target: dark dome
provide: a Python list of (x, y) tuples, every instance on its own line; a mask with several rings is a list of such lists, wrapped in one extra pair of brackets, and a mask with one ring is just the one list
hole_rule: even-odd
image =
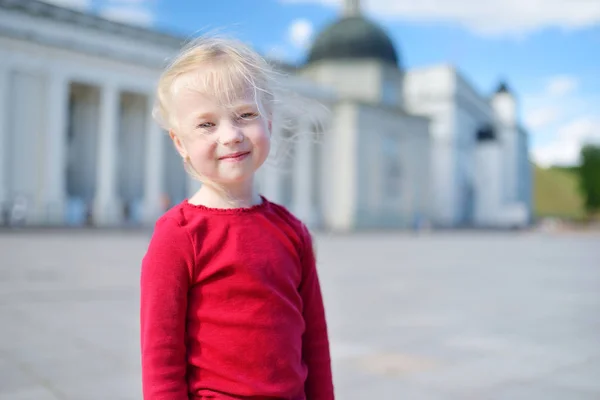
[(360, 16), (353, 16), (344, 18), (329, 26), (317, 36), (308, 57), (307, 64), (322, 60), (342, 60), (373, 59), (399, 66), (399, 60), (393, 42), (384, 30), (376, 24)]

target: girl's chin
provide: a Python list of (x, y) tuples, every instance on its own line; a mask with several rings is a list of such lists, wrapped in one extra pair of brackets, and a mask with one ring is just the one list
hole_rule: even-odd
[(229, 188), (238, 188), (246, 184), (252, 184), (254, 175), (250, 173), (245, 174), (226, 174), (216, 177), (213, 179), (208, 179), (208, 182), (220, 187)]

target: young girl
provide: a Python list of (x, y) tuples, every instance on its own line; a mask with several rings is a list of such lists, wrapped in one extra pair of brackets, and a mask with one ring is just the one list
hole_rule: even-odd
[(203, 183), (195, 195), (172, 208), (158, 220), (141, 270), (141, 344), (144, 400), (218, 399), (291, 400), (329, 400), (334, 398), (327, 326), (310, 234), (306, 227), (287, 210), (263, 197), (255, 190), (254, 175), (269, 155), (274, 107), (276, 98), (270, 66), (255, 53), (240, 43), (216, 39), (202, 39), (181, 53), (162, 75), (158, 84), (156, 116), (170, 135), (187, 171)]

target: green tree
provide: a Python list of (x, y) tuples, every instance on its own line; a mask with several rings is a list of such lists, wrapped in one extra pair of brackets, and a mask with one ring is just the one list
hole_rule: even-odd
[(580, 185), (585, 201), (585, 206), (587, 211), (590, 215), (600, 211), (600, 146), (592, 145), (586, 145), (581, 150), (581, 163), (579, 170)]

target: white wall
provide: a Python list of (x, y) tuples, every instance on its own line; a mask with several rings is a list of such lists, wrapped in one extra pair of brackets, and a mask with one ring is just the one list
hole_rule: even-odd
[(476, 156), (475, 164), (477, 169), (475, 176), (475, 182), (477, 197), (475, 212), (475, 220), (478, 226), (489, 227), (497, 226), (501, 219), (502, 207), (502, 197), (503, 183), (501, 178), (503, 174), (503, 168), (502, 149), (499, 141), (485, 141), (479, 143), (475, 154)]
[[(496, 178), (492, 181), (488, 182), (479, 181), (478, 185), (484, 200), (478, 212), (478, 217), (480, 224), (498, 227), (524, 227), (530, 222), (531, 214), (531, 192), (532, 188), (531, 171), (529, 161), (527, 139), (525, 132), (520, 131), (518, 124), (517, 105), (513, 96), (509, 93), (497, 93), (492, 99), (493, 118), (497, 139), (493, 142), (486, 142), (480, 145), (478, 167), (478, 173), (483, 175), (487, 171), (495, 171), (488, 173), (488, 179)], [(496, 205), (491, 205), (492, 188), (494, 196), (499, 197), (495, 201)]]
[(455, 146), (456, 122), (455, 95), (456, 87), (455, 72), (450, 66), (441, 66), (406, 71), (404, 79), (404, 102), (407, 112), (431, 118), (431, 179), (433, 204), (432, 220), (435, 225), (444, 226), (451, 226), (455, 224), (457, 219), (456, 211), (457, 207), (456, 156)]
[[(358, 175), (357, 179), (360, 184), (360, 191), (357, 195), (357, 206), (356, 223), (358, 227), (409, 227), (417, 216), (429, 217), (430, 149), (429, 120), (408, 115), (396, 109), (361, 105), (358, 114), (359, 144)], [(391, 181), (388, 172), (389, 162), (396, 162), (400, 169), (400, 174), (397, 182)], [(395, 183), (399, 183), (398, 192), (391, 190)]]
[(335, 90), (337, 97), (352, 100), (394, 107), (403, 107), (403, 85), (404, 75), (403, 71), (393, 66), (370, 60), (354, 60), (350, 62), (335, 60), (319, 61), (307, 66), (300, 71), (301, 75), (320, 85)]
[(519, 129), (518, 142), (519, 143), (518, 148), (519, 165), (518, 170), (519, 186), (518, 199), (526, 204), (527, 211), (527, 217), (528, 221), (531, 221), (533, 214), (533, 168), (529, 158), (529, 140), (527, 132), (522, 129)]
[[(432, 157), (432, 183), (434, 187), (435, 209), (435, 223), (444, 226), (471, 224), (482, 206), (475, 205), (480, 197), (478, 190), (484, 190), (483, 198), (490, 197), (488, 188), (481, 186), (481, 177), (477, 177), (479, 165), (476, 131), (485, 124), (495, 124), (498, 119), (498, 111), (502, 114), (501, 121), (509, 117), (516, 111), (503, 99), (493, 106), (486, 97), (481, 95), (454, 67), (442, 65), (406, 71), (404, 85), (405, 103), (408, 111), (433, 118), (432, 131), (433, 136)], [(513, 153), (514, 143), (504, 134), (501, 140), (503, 144), (497, 156), (501, 165), (496, 167), (484, 166), (486, 179), (493, 179), (500, 189), (493, 195), (501, 196), (498, 200), (507, 198), (507, 193), (515, 193), (515, 182), (508, 175), (515, 176), (518, 163)], [(485, 148), (481, 152), (486, 154), (492, 150)], [(503, 135), (504, 127), (497, 131)], [(500, 106), (500, 111), (493, 109)]]
[(340, 98), (378, 103), (381, 99), (382, 93), (382, 71), (380, 63), (369, 61), (354, 61), (350, 62), (336, 61), (322, 61), (305, 67), (300, 73), (305, 77), (320, 85), (333, 89)]
[(500, 135), (500, 140), (503, 150), (503, 167), (505, 172), (503, 186), (503, 197), (506, 204), (518, 201), (519, 171), (519, 145), (517, 120), (516, 101), (512, 94), (506, 93), (497, 93), (492, 99), (492, 104), (494, 111), (496, 124), (496, 128)]
[(403, 71), (394, 66), (383, 64), (380, 67), (380, 102), (386, 106), (403, 108), (404, 104), (403, 87), (404, 75)]
[(466, 225), (472, 223), (472, 217), (474, 212), (475, 180), (474, 176), (476, 171), (475, 158), (475, 153), (477, 144), (476, 139), (477, 130), (480, 125), (480, 119), (463, 108), (459, 102), (456, 108), (456, 136), (454, 146), (456, 154), (455, 179), (458, 190), (455, 191), (456, 217), (456, 223), (460, 225)]
[(518, 154), (518, 132), (512, 128), (503, 127), (501, 131), (501, 139), (503, 148), (504, 164), (505, 171), (504, 190), (503, 190), (505, 202), (510, 203), (518, 201), (518, 172), (519, 161)]
[(420, 106), (424, 103), (429, 104), (440, 100), (447, 99), (455, 94), (456, 88), (456, 76), (454, 68), (449, 65), (439, 65), (435, 66), (408, 70), (404, 72), (403, 95), (406, 102), (407, 109)]
[[(456, 76), (457, 82), (455, 99), (456, 121), (454, 140), (454, 147), (456, 154), (456, 169), (455, 181), (458, 188), (455, 192), (456, 216), (456, 224), (461, 225), (472, 225), (474, 222), (476, 203), (478, 197), (476, 179), (477, 170), (476, 153), (478, 144), (476, 136), (479, 129), (488, 124), (493, 124), (493, 111), (489, 103), (475, 92), (464, 78), (457, 74)], [(495, 180), (501, 180), (499, 175)]]

